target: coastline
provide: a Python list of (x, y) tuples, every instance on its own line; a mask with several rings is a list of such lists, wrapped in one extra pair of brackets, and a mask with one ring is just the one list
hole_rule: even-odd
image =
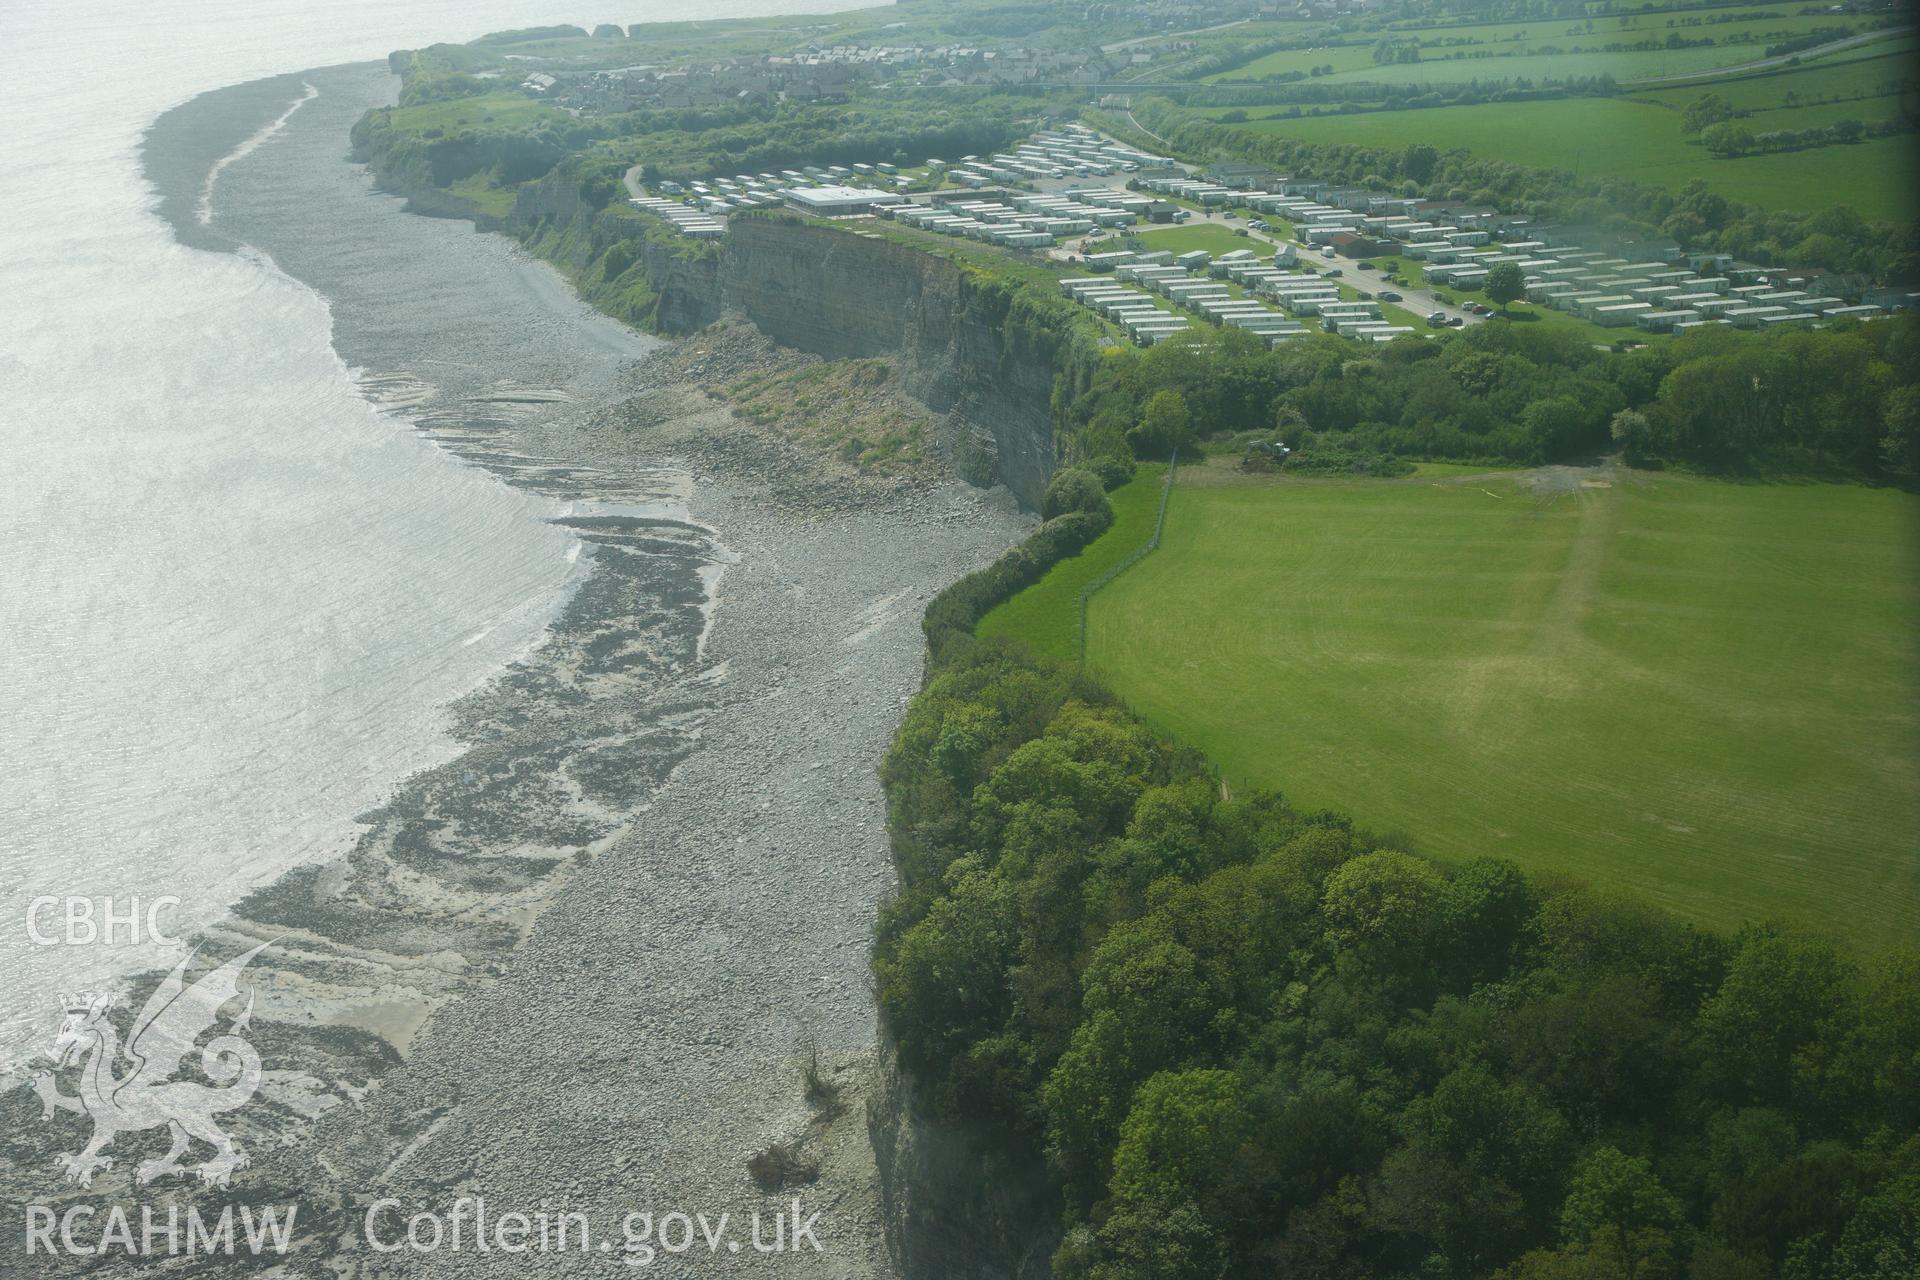
[[(817, 469), (704, 399), (664, 345), (627, 356), (612, 337), (594, 360), (502, 382), (491, 362), (527, 342), (498, 311), (437, 296), (424, 343), (420, 315), (332, 285), (321, 255), (302, 263), (292, 240), (260, 247), (331, 303), (341, 355), (401, 415), (468, 462), (564, 502), (589, 568), (539, 648), (452, 709), (462, 755), (403, 784), (342, 863), (297, 869), (243, 903), (202, 941), (217, 959), (264, 940), (254, 1035), (269, 1069), (259, 1100), (233, 1126), (254, 1159), (234, 1193), (298, 1200), (302, 1267), (355, 1259), (356, 1204), (377, 1193), (427, 1205), (480, 1191), (502, 1206), (560, 1201), (613, 1223), (635, 1207), (744, 1212), (785, 1200), (751, 1185), (745, 1159), (774, 1141), (802, 1146), (822, 1159), (821, 1179), (798, 1193), (823, 1214), (818, 1274), (888, 1275), (873, 1162), (858, 1104), (872, 1086), (877, 1038), (866, 957), (874, 912), (893, 886), (876, 765), (921, 674), (920, 606), (950, 578), (990, 560), (1026, 526), (1009, 496), (952, 482), (868, 485)], [(0, 1095), (10, 1137), (0, 1152), (0, 1197), (26, 1205), (127, 1197), (135, 1159), (159, 1134), (124, 1137), (120, 1164), (87, 1191), (58, 1185), (46, 1161), (75, 1143), (74, 1123), (39, 1125), (37, 1099), (18, 1087)], [(405, 234), (465, 257), (473, 288), (508, 280), (529, 313), (584, 307), (543, 263), (457, 224), (408, 218)], [(355, 84), (367, 92), (385, 73), (364, 66), (279, 78), (321, 87), (285, 132), (320, 146)], [(232, 234), (228, 208), (294, 140), (280, 136), (222, 176), (212, 230)], [(807, 1103), (799, 1064), (812, 1045), (841, 1094), (832, 1124)], [(345, 161), (344, 128), (335, 140), (342, 196), (388, 220), (402, 215)], [(475, 376), (419, 376), (436, 337), (474, 358)], [(609, 334), (593, 312), (550, 323), (542, 342)], [(404, 1274), (437, 1274), (475, 1260), (401, 1254)], [(93, 1264), (89, 1274), (137, 1273), (139, 1264)]]

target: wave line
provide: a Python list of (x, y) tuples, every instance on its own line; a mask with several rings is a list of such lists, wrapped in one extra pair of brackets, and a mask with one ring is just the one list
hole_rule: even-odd
[(311, 83), (303, 82), (304, 95), (291, 103), (281, 115), (263, 127), (228, 154), (217, 160), (210, 170), (203, 186), (196, 209), (196, 219), (199, 225), (205, 226), (210, 224), (212, 214), (211, 201), (216, 180), (228, 165), (257, 149), (282, 128), (296, 111), (307, 102), (318, 96), (318, 91)]

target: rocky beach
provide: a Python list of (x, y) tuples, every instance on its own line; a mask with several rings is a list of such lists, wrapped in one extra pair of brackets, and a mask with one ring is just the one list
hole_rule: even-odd
[[(296, 1242), (278, 1264), (289, 1275), (617, 1274), (642, 1259), (658, 1274), (891, 1275), (866, 1107), (882, 1083), (867, 954), (875, 912), (894, 885), (876, 768), (922, 669), (921, 607), (945, 583), (994, 557), (1030, 525), (1009, 494), (945, 479), (935, 457), (870, 474), (772, 423), (745, 421), (712, 394), (721, 387), (805, 365), (739, 321), (671, 346), (588, 309), (553, 271), (506, 238), (406, 213), (346, 157), (347, 127), (396, 86), (383, 68), (358, 66), (283, 78), (290, 95), (312, 94), (274, 136), (222, 169), (205, 227), (318, 291), (331, 306), (336, 351), (401, 432), (421, 431), (464, 461), (551, 501), (551, 519), (577, 536), (581, 570), (542, 644), (451, 709), (458, 754), (400, 786), (341, 862), (297, 869), (253, 895), (199, 941), (202, 966), (269, 943), (249, 969), (260, 1093), (225, 1121), (250, 1161), (225, 1188), (174, 1176), (137, 1186), (137, 1164), (167, 1147), (163, 1130), (123, 1133), (87, 1187), (65, 1183), (51, 1161), (86, 1141), (85, 1118), (43, 1109), (25, 1070), (0, 1095), (0, 1195), (14, 1224), (28, 1207), (298, 1205)], [(596, 1246), (548, 1256), (372, 1245), (367, 1213), (381, 1201), (377, 1240), (404, 1239), (408, 1215), (445, 1212), (469, 1196), (493, 1213), (584, 1214)], [(729, 1216), (731, 1243), (797, 1203), (820, 1247), (769, 1255), (700, 1240), (685, 1253), (633, 1247), (631, 1214)], [(21, 1260), (27, 1274), (146, 1275), (166, 1264), (108, 1253), (95, 1258)], [(279, 115), (289, 104), (266, 92), (217, 108)], [(192, 1274), (258, 1269), (252, 1258), (198, 1258)], [(167, 163), (165, 119), (149, 141), (149, 164)], [(134, 1007), (159, 975), (133, 982)], [(0, 1262), (23, 1241), (10, 1226)]]

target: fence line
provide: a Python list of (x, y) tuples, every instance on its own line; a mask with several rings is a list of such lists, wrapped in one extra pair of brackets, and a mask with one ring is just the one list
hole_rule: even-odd
[(1086, 657), (1088, 604), (1093, 595), (1158, 547), (1161, 539), (1177, 466), (1178, 450), (1176, 446), (1170, 455), (1153, 531), (1148, 540), (1093, 581), (1081, 589), (1078, 599), (1078, 662), (1084, 668)]

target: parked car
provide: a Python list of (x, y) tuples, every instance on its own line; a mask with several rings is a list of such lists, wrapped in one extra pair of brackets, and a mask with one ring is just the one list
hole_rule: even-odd
[(1445, 327), (1449, 324), (1449, 320), (1444, 313), (1437, 311), (1426, 316), (1426, 321), (1429, 326), (1434, 328)]
[(1390, 290), (1382, 290), (1376, 295), (1379, 300), (1389, 302), (1399, 302), (1403, 300), (1401, 294)]
[(1374, 265), (1371, 261), (1361, 260), (1356, 264), (1359, 269), (1368, 270), (1374, 269)]
[(1464, 318), (1456, 316), (1450, 319), (1449, 323), (1451, 327), (1464, 327)]
[(1343, 269), (1336, 267), (1329, 267), (1323, 273), (1326, 277), (1333, 278), (1338, 278), (1343, 276)]

